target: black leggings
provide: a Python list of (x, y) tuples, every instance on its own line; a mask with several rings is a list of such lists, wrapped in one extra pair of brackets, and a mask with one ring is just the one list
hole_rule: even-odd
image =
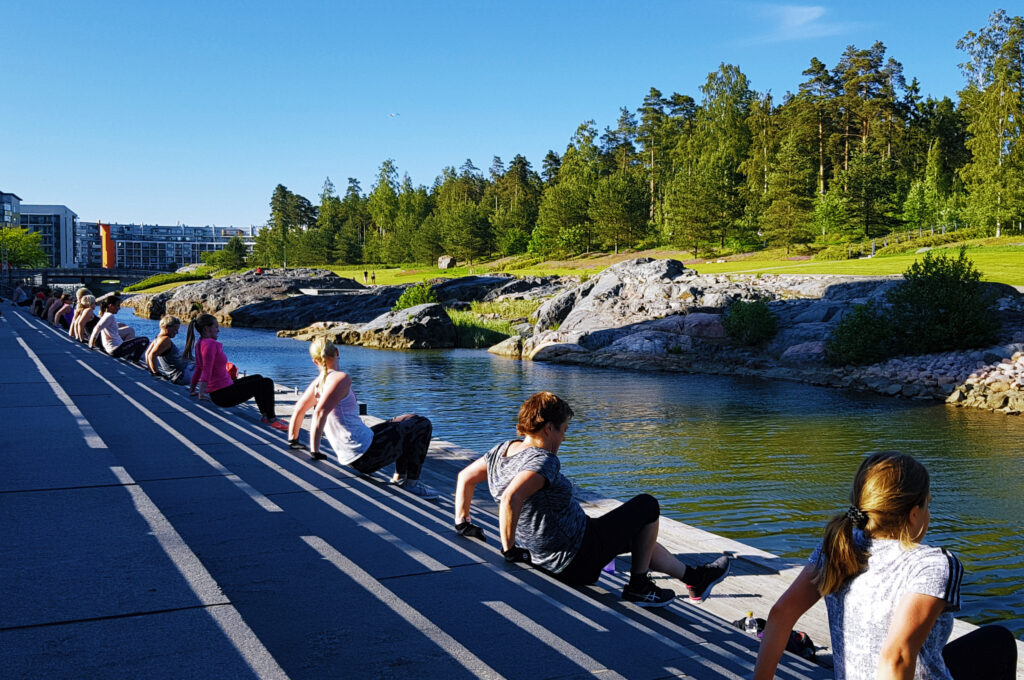
[(660, 509), (658, 501), (650, 494), (641, 494), (613, 510), (597, 518), (588, 518), (582, 544), (570, 563), (562, 572), (553, 575), (559, 580), (570, 585), (587, 585), (597, 582), (603, 568), (616, 556), (631, 551), (634, 538), (643, 528), (659, 519)]
[(365, 452), (350, 464), (357, 470), (365, 474), (370, 474), (394, 462), (398, 477), (412, 481), (420, 478), (421, 470), (430, 445), (432, 434), (432, 425), (430, 420), (425, 417), (414, 414), (404, 414), (372, 426), (373, 436), (372, 442)]
[(1007, 629), (998, 625), (988, 625), (979, 628), (947, 644), (943, 649), (943, 658), (954, 680), (1013, 680), (1016, 676), (1017, 653), (1016, 644), (1012, 633)]
[(211, 401), (216, 405), (222, 407), (228, 407), (237, 405), (254, 398), (260, 412), (264, 418), (272, 420), (276, 418), (274, 390), (274, 381), (256, 374), (237, 379), (232, 385), (209, 393)]
[(149, 344), (149, 339), (144, 337), (138, 337), (125, 341), (115, 348), (111, 356), (114, 358), (127, 358), (133, 362), (137, 362), (141, 358)]

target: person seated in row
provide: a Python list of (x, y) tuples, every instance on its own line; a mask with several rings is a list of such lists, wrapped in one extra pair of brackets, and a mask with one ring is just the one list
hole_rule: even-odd
[(69, 335), (79, 341), (86, 343), (94, 327), (97, 322), (97, 318), (94, 311), (97, 303), (95, 297), (90, 294), (85, 294), (80, 298), (69, 328)]
[(42, 317), (48, 297), (48, 291), (44, 288), (36, 288), (34, 291), (34, 298), (29, 308), (29, 312), (34, 316), (38, 317)]
[(25, 290), (25, 284), (22, 282), (18, 282), (12, 295), (12, 305), (17, 306), (30, 306), (32, 299)]
[(296, 404), (289, 425), (288, 436), (292, 449), (304, 449), (298, 438), (306, 412), (313, 409), (309, 451), (314, 459), (326, 459), (320, 450), (321, 436), (326, 436), (340, 464), (349, 465), (363, 474), (371, 474), (393, 463), (395, 471), (391, 481), (412, 494), (430, 500), (438, 497), (438, 492), (419, 480), (431, 439), (433, 426), (428, 418), (414, 414), (404, 414), (367, 428), (359, 416), (359, 407), (350, 376), (339, 368), (339, 353), (337, 347), (323, 338), (317, 338), (310, 345), (309, 350), (312, 361), (319, 369), (319, 374), (308, 386)]
[(470, 511), (475, 485), (486, 481), (492, 496), (499, 504), (499, 524), (502, 552), (508, 562), (529, 562), (571, 586), (594, 584), (605, 566), (618, 555), (631, 552), (630, 578), (621, 598), (642, 607), (662, 607), (672, 602), (676, 592), (656, 586), (647, 570), (662, 572), (683, 581), (692, 602), (702, 603), (729, 571), (731, 561), (726, 555), (699, 567), (685, 565), (658, 542), (660, 507), (656, 498), (644, 493), (597, 518), (588, 517), (573, 496), (573, 484), (560, 470), (561, 464), (557, 454), (573, 414), (571, 406), (551, 392), (544, 391), (533, 395), (520, 406), (517, 428), (520, 438), (504, 441), (458, 473), (455, 501), (455, 530), (461, 535), (484, 539), (483, 530), (471, 523)]
[(53, 316), (58, 306), (60, 306), (63, 293), (60, 289), (55, 288), (51, 291), (46, 300), (43, 310), (41, 314), (41, 318), (45, 319), (48, 323), (53, 324)]
[(264, 423), (276, 430), (287, 431), (288, 426), (276, 418), (274, 387), (274, 381), (257, 374), (233, 380), (227, 368), (228, 362), (221, 343), (217, 341), (220, 329), (219, 324), (214, 316), (203, 313), (189, 323), (183, 356), (185, 360), (195, 359), (195, 367), (190, 382), (190, 395), (196, 396), (201, 400), (209, 400), (214, 404), (221, 407), (235, 406), (254, 398)]
[(61, 294), (60, 302), (56, 306), (51, 324), (62, 328), (66, 331), (70, 326), (71, 319), (73, 316), (75, 307), (71, 300), (70, 294)]
[(790, 634), (798, 619), (824, 595), (827, 610), (836, 677), (851, 680), (883, 678), (911, 678), (1012, 680), (1016, 673), (1016, 647), (1012, 633), (1000, 626), (983, 626), (947, 645), (953, 626), (953, 613), (959, 609), (963, 567), (951, 551), (922, 544), (930, 519), (930, 478), (924, 466), (909, 455), (892, 452), (871, 453), (861, 464), (854, 479), (848, 512), (835, 516), (827, 525), (822, 542), (815, 548), (802, 572), (769, 611), (754, 674), (755, 680), (772, 679)]
[(104, 297), (100, 304), (101, 314), (90, 335), (88, 347), (93, 348), (99, 342), (102, 350), (114, 358), (126, 358), (133, 363), (139, 361), (149, 343), (149, 339), (144, 337), (135, 337), (134, 330), (129, 327), (120, 328), (117, 322), (116, 315), (120, 308), (121, 298), (115, 294)]
[(153, 376), (160, 376), (177, 385), (191, 384), (193, 372), (193, 367), (185, 362), (173, 341), (180, 329), (181, 322), (177, 317), (170, 315), (164, 315), (160, 321), (160, 330), (158, 335), (146, 350), (145, 357), (146, 364)]

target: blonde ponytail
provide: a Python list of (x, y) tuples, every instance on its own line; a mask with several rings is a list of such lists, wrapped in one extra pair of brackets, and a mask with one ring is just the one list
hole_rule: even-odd
[(309, 348), (309, 352), (311, 357), (320, 369), (320, 375), (318, 385), (318, 393), (322, 394), (324, 386), (328, 373), (327, 359), (330, 357), (338, 357), (338, 348), (325, 338), (321, 336), (312, 341)]
[(910, 511), (925, 504), (929, 496), (930, 480), (927, 470), (911, 456), (894, 452), (882, 452), (869, 455), (862, 463), (856, 475), (850, 497), (850, 508), (846, 513), (834, 516), (826, 527), (822, 549), (823, 565), (819, 572), (817, 586), (820, 593), (826, 595), (837, 591), (849, 580), (865, 570), (869, 554), (854, 538), (853, 529), (860, 529), (871, 538), (898, 538), (906, 549), (912, 547), (917, 537), (910, 535)]

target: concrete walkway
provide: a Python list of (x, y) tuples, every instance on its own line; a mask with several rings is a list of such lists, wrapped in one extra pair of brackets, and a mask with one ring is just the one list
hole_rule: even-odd
[[(0, 667), (4, 678), (532, 678), (738, 678), (749, 677), (758, 642), (725, 624), (713, 609), (730, 598), (727, 590), (701, 607), (680, 601), (662, 610), (644, 610), (619, 600), (623, 575), (606, 576), (593, 588), (569, 589), (533, 569), (506, 565), (498, 552), (495, 517), (477, 513), (491, 540), (486, 544), (456, 536), (452, 530), (451, 472), (464, 464), (467, 453), (437, 442), (429, 460), (430, 481), (446, 491), (439, 502), (425, 502), (387, 484), (383, 473), (368, 477), (288, 451), (283, 435), (262, 426), (251, 408), (217, 409), (195, 403), (184, 389), (151, 379), (145, 371), (84, 347), (5, 304), (0, 325), (0, 606)], [(831, 678), (830, 672), (788, 655), (779, 678)]]

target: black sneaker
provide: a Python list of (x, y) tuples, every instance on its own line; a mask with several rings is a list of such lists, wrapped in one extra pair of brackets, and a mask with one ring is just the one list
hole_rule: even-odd
[(714, 585), (720, 582), (729, 572), (731, 565), (730, 557), (724, 556), (702, 566), (689, 568), (687, 581), (685, 582), (691, 602), (701, 603), (709, 596)]
[(658, 588), (653, 582), (647, 574), (639, 584), (627, 583), (622, 593), (622, 599), (642, 607), (662, 607), (668, 605), (675, 597), (675, 592), (669, 589)]

